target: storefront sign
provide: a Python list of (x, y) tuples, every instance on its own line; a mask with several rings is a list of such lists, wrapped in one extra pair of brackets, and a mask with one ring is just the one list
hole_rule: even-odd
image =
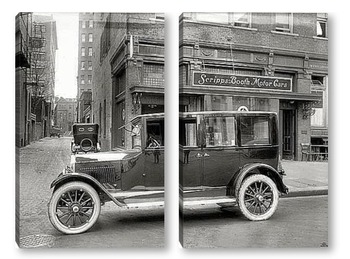
[(240, 88), (251, 89), (271, 90), (284, 91), (292, 91), (292, 80), (288, 78), (271, 77), (259, 76), (239, 75), (225, 74), (207, 73), (203, 72), (193, 72), (193, 86), (220, 86)]

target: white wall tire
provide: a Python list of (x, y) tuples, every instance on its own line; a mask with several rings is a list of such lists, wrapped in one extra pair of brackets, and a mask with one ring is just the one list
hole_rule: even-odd
[(248, 219), (254, 221), (268, 220), (275, 212), (277, 208), (279, 197), (279, 193), (275, 183), (274, 184), (273, 180), (266, 176), (261, 174), (255, 174), (246, 178), (243, 182), (239, 189), (237, 201), (240, 209), (244, 216)]
[(100, 199), (94, 188), (84, 182), (74, 181), (65, 184), (58, 188), (53, 194), (49, 202), (48, 211), (50, 221), (55, 228), (61, 232), (67, 234), (77, 234), (82, 233), (90, 229), (96, 222), (99, 216), (101, 208)]

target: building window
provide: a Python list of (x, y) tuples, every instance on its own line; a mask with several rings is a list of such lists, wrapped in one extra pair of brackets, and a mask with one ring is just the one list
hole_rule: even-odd
[(93, 28), (93, 20), (89, 20), (89, 28)]
[(81, 56), (85, 56), (85, 47), (82, 47), (81, 50)]
[(290, 13), (276, 13), (276, 24), (275, 31), (281, 32), (292, 33), (292, 14)]
[(82, 23), (82, 28), (86, 28), (86, 22), (84, 21), (80, 22)]
[(194, 17), (193, 18), (198, 21), (202, 21), (215, 23), (228, 24), (230, 21), (230, 14), (228, 13), (193, 13)]
[(144, 64), (143, 67), (143, 82), (145, 85), (160, 86), (164, 86), (164, 65), (162, 64)]
[(233, 25), (239, 27), (250, 28), (251, 26), (251, 14), (249, 13), (233, 13)]
[(81, 84), (85, 84), (85, 79), (84, 75), (81, 75), (81, 81), (80, 79)]
[(179, 79), (180, 85), (185, 86), (183, 85), (188, 85), (189, 77), (188, 65), (186, 64), (182, 64), (181, 66), (180, 64), (179, 71)]
[(88, 70), (92, 70), (92, 61), (88, 61)]
[(88, 75), (88, 84), (92, 84), (92, 75)]
[(89, 36), (89, 42), (93, 42), (93, 34), (91, 33), (87, 36)]
[(328, 116), (327, 112), (328, 110), (328, 96), (327, 81), (327, 77), (324, 76), (312, 75), (311, 79), (312, 81), (311, 89), (311, 93), (320, 97), (320, 101), (313, 104), (313, 109), (315, 110), (315, 114), (311, 117), (311, 126), (316, 127), (327, 127), (328, 125)]
[(326, 13), (318, 13), (317, 16), (317, 37), (327, 38), (327, 21), (328, 17)]
[(86, 40), (85, 34), (82, 34), (81, 37), (81, 41), (83, 42), (87, 41)]
[(82, 61), (81, 64), (81, 70), (85, 70), (85, 61)]
[(164, 21), (165, 19), (164, 14), (156, 14), (155, 16), (155, 20)]
[(88, 55), (91, 56), (92, 56), (92, 48), (90, 46), (88, 49)]

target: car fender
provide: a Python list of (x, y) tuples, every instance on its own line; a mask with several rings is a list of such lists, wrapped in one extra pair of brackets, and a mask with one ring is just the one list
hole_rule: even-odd
[(228, 189), (228, 193), (229, 195), (233, 195), (238, 198), (238, 191), (243, 181), (248, 175), (257, 174), (259, 173), (267, 176), (271, 178), (275, 183), (278, 189), (281, 193), (287, 194), (288, 192), (288, 188), (284, 184), (282, 180), (282, 176), (278, 173), (276, 169), (269, 165), (260, 163), (255, 163), (244, 166), (240, 169), (233, 177), (230, 182), (229, 188)]
[(72, 173), (64, 174), (62, 173), (51, 183), (50, 188), (54, 188), (54, 191), (61, 186), (66, 183), (73, 181), (81, 181), (86, 183), (92, 186), (97, 192), (97, 193), (106, 195), (108, 199), (112, 200), (115, 204), (121, 207), (127, 206), (124, 202), (119, 200), (112, 196), (104, 186), (94, 178), (91, 176), (86, 174), (80, 173)]

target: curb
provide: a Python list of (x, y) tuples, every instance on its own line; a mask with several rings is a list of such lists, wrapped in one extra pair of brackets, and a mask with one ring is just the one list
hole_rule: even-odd
[(322, 187), (316, 188), (318, 187), (312, 187), (314, 188), (310, 188), (298, 189), (300, 190), (293, 188), (295, 189), (290, 190), (290, 192), (286, 195), (281, 196), (281, 198), (299, 197), (306, 196), (313, 196), (324, 195), (328, 195), (328, 187)]

